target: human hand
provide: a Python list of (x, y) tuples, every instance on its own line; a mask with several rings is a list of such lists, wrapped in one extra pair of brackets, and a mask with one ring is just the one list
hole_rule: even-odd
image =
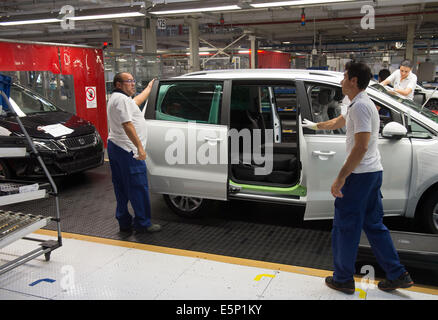
[(138, 149), (138, 153), (134, 155), (134, 158), (138, 160), (146, 160), (147, 155), (144, 149), (142, 148), (140, 149)]
[(345, 183), (345, 179), (340, 179), (338, 176), (334, 182), (331, 187), (331, 192), (334, 197), (337, 198), (337, 197), (342, 198), (343, 196), (341, 190)]
[(305, 118), (302, 122), (302, 127), (304, 128), (308, 128), (314, 130), (318, 130), (317, 123), (315, 123), (306, 119)]
[(156, 79), (155, 78), (153, 79), (149, 82), (147, 87), (150, 88), (152, 88), (153, 84)]

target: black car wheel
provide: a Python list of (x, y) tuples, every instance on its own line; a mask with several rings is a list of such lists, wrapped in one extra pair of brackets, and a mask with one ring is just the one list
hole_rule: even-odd
[(162, 195), (166, 203), (177, 215), (188, 218), (193, 218), (200, 217), (205, 209), (208, 205), (209, 201), (202, 198), (191, 197), (174, 195)]
[(420, 221), (426, 232), (434, 234), (438, 234), (438, 188), (435, 188), (429, 192), (425, 198), (420, 206), (419, 210), (419, 215)]

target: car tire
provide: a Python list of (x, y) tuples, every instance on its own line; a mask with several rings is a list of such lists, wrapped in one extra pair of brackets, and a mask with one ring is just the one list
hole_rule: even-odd
[(435, 187), (426, 195), (419, 208), (419, 216), (420, 222), (422, 227), (427, 233), (438, 234), (438, 187)]
[(166, 203), (171, 210), (178, 215), (187, 218), (198, 218), (202, 216), (206, 209), (211, 203), (211, 201), (202, 198), (181, 196), (177, 195), (170, 195), (164, 194), (163, 197)]

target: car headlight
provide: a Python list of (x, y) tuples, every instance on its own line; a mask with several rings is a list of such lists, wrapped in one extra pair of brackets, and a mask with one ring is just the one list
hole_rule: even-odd
[(58, 146), (53, 140), (43, 139), (32, 139), (36, 149), (39, 151), (43, 151), (47, 152), (52, 151), (59, 151), (61, 150)]
[(96, 144), (98, 144), (103, 141), (98, 131), (96, 130), (95, 132)]

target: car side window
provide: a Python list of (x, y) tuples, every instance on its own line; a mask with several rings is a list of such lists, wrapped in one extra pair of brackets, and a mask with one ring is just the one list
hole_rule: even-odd
[[(342, 114), (344, 106), (343, 103), (344, 96), (342, 93), (342, 88), (333, 86), (318, 84), (308, 84), (306, 88), (311, 111), (313, 117), (312, 121), (317, 122), (322, 122), (336, 118)], [(345, 134), (345, 127), (335, 130), (316, 130), (315, 134)]]
[(379, 132), (380, 134), (382, 131), (384, 126), (390, 122), (392, 122), (394, 117), (391, 110), (379, 102), (373, 101), (374, 102), (379, 114), (380, 121), (380, 125)]
[(223, 84), (216, 82), (183, 82), (166, 83), (160, 83), (156, 106), (156, 120), (178, 121), (182, 122), (195, 121), (201, 123), (218, 124), (220, 120), (220, 107), (222, 102), (223, 88)]
[(410, 125), (408, 126), (410, 129), (408, 133), (408, 136), (413, 138), (428, 139), (434, 136), (434, 134), (429, 130), (417, 122), (413, 120), (411, 120), (410, 123)]

